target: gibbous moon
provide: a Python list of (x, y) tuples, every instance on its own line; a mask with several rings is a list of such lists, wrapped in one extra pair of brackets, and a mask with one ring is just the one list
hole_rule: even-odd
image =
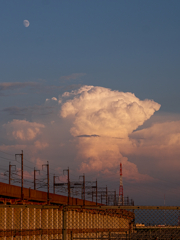
[(24, 20), (23, 23), (25, 27), (29, 27), (30, 23), (28, 20)]

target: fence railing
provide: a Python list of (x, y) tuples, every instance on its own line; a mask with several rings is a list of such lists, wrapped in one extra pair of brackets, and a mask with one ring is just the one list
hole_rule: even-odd
[(159, 239), (163, 240), (172, 239), (180, 239), (180, 207), (142, 206), (62, 206), (55, 206), (47, 205), (43, 206), (39, 205), (0, 205), (0, 240), (20, 239), (23, 240), (37, 239), (41, 240), (46, 239), (60, 239), (64, 240), (83, 239), (117, 239), (121, 240), (128, 239), (136, 240), (147, 239)]
[[(63, 236), (63, 240), (68, 239), (120, 239), (118, 240), (127, 239), (135, 239), (139, 240), (144, 239), (159, 239), (163, 240), (168, 239), (180, 239), (180, 207), (158, 206), (112, 206), (84, 207), (80, 207), (68, 206), (65, 209), (67, 216), (66, 221), (66, 225), (64, 225), (65, 233)], [(75, 222), (71, 215), (73, 211), (84, 211), (84, 221)], [(88, 223), (89, 224), (93, 223), (87, 214), (89, 210), (96, 214), (94, 221), (94, 225), (89, 227)]]

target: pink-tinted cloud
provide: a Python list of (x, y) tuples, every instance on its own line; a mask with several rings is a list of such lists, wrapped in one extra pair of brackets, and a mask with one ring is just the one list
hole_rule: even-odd
[(34, 158), (36, 165), (36, 166), (38, 169), (42, 169), (42, 165), (46, 163), (45, 162), (44, 159), (40, 159), (39, 157), (35, 159)]
[(131, 134), (130, 139), (132, 143), (129, 153), (134, 156), (139, 156), (139, 158), (145, 161), (147, 157), (151, 160), (148, 168), (152, 170), (154, 166), (162, 172), (170, 172), (174, 171), (174, 177), (177, 171), (180, 167), (180, 163), (179, 159), (180, 153), (180, 121), (168, 121), (166, 122), (153, 124), (151, 127), (144, 129), (138, 131)]
[(37, 141), (34, 143), (35, 147), (35, 148), (40, 149), (44, 149), (48, 147), (49, 145), (47, 142)]
[[(32, 171), (33, 172), (23, 171), (24, 178), (26, 179), (33, 180), (34, 178), (34, 172)], [(20, 170), (20, 169), (19, 168), (19, 170)]]
[[(103, 186), (106, 184), (113, 189), (119, 185), (119, 163), (122, 162), (123, 166), (124, 190), (130, 195), (146, 195), (149, 199), (154, 192), (162, 199), (165, 191), (169, 192), (169, 196), (175, 199), (178, 195), (179, 188), (178, 184), (180, 163), (179, 159), (180, 153), (180, 115), (167, 114), (160, 112), (151, 117), (160, 107), (160, 105), (151, 100), (140, 100), (132, 93), (125, 93), (111, 90), (106, 88), (90, 86), (84, 86), (76, 90), (67, 92), (57, 97), (47, 96), (50, 100), (45, 102), (45, 105), (36, 107), (36, 111), (25, 112), (26, 117), (30, 116), (31, 121), (27, 120), (14, 120), (6, 123), (2, 129), (2, 144), (0, 147), (2, 164), (8, 170), (9, 160), (13, 164), (20, 168), (20, 157), (15, 161), (14, 154), (20, 154), (22, 149), (24, 152), (25, 171), (30, 172), (30, 175), (26, 174), (27, 179), (32, 175), (29, 167), (42, 170), (42, 164), (50, 163), (51, 180), (54, 173), (60, 177), (60, 181), (67, 181), (67, 176), (63, 176), (63, 170), (70, 166), (70, 179), (77, 180), (79, 175), (86, 172), (86, 180), (97, 178), (99, 186)], [(50, 109), (53, 105), (53, 114), (44, 114), (41, 109), (45, 108)], [(42, 171), (38, 179), (46, 179), (46, 171)], [(102, 179), (103, 183), (99, 183)], [(9, 155), (4, 154), (3, 151)]]
[(179, 146), (180, 144), (180, 121), (167, 121), (169, 122), (157, 123), (153, 124), (151, 127), (134, 132), (131, 136), (134, 139), (136, 139), (136, 142), (137, 146), (147, 146), (153, 147), (155, 146), (159, 148), (165, 148), (171, 146)]
[(35, 122), (31, 122), (24, 120), (18, 120), (14, 119), (12, 122), (8, 122), (8, 123), (3, 125), (3, 126), (6, 130), (9, 137), (14, 139), (19, 140), (27, 141), (32, 140), (36, 138), (36, 136), (40, 134), (42, 129), (46, 127), (42, 124), (37, 123)]
[(77, 161), (81, 161), (79, 171), (81, 172), (90, 173), (94, 172), (99, 173), (109, 179), (118, 179), (119, 173), (119, 163), (121, 162), (123, 166), (123, 176), (129, 181), (133, 180), (136, 181), (151, 181), (152, 179), (151, 177), (145, 174), (139, 174), (137, 166), (133, 163), (129, 162), (127, 157), (124, 157), (121, 153), (121, 147), (117, 143), (116, 139), (103, 138), (94, 138), (96, 139), (88, 138), (84, 138), (86, 139), (81, 138), (78, 142), (78, 156)]

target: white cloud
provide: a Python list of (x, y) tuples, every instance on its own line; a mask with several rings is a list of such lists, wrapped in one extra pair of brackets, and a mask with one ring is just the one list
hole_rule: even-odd
[(57, 98), (55, 97), (50, 98), (52, 99), (48, 99), (48, 98), (44, 101), (48, 102), (52, 100), (53, 101), (57, 101)]
[(64, 92), (62, 96), (63, 97), (67, 97), (77, 95), (83, 93), (81, 92), (85, 92), (92, 89), (94, 86), (90, 86), (84, 85), (86, 86), (82, 86), (80, 89), (71, 91), (72, 92)]
[(77, 91), (70, 93), (77, 96), (63, 104), (61, 112), (61, 116), (65, 118), (66, 117), (72, 115), (76, 115), (77, 116), (74, 123), (75, 127), (71, 129), (71, 133), (75, 136), (85, 134), (91, 135), (92, 134), (96, 134), (102, 136), (121, 137), (125, 137), (139, 126), (143, 124), (145, 120), (149, 119), (153, 115), (155, 111), (159, 110), (160, 104), (156, 103), (151, 100), (146, 100), (142, 101), (137, 98), (134, 94), (130, 93), (126, 93), (115, 91), (101, 87), (84, 86)]
[(54, 101), (57, 101), (57, 98), (55, 97), (50, 98)]

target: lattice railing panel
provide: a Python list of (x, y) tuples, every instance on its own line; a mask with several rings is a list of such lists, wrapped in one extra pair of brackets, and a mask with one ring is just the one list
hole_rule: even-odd
[(133, 239), (162, 239), (160, 240), (180, 239), (180, 207), (176, 207), (128, 206), (111, 207), (109, 206), (66, 206), (62, 207), (29, 205), (13, 205), (9, 206), (5, 205), (0, 205), (0, 240), (41, 240), (60, 239), (64, 240), (81, 239)]

